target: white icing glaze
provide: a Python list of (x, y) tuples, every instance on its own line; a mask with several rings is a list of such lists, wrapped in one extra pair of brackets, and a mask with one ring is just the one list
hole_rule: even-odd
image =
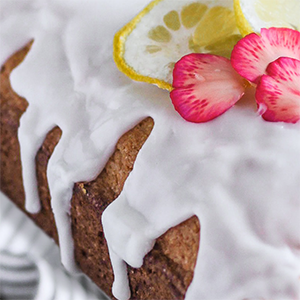
[(120, 300), (129, 298), (125, 261), (134, 267), (140, 267), (145, 254), (150, 251), (156, 238), (172, 227), (194, 215), (199, 218), (201, 225), (201, 242), (193, 281), (187, 292), (186, 299), (233, 299), (256, 298), (274, 299), (299, 298), (300, 254), (300, 228), (299, 224), (300, 204), (300, 124), (292, 125), (266, 122), (256, 115), (250, 104), (238, 105), (213, 121), (203, 124), (192, 124), (182, 120), (172, 107), (168, 93), (151, 86), (130, 81), (117, 70), (112, 59), (112, 41), (114, 33), (146, 5), (148, 0), (80, 1), (47, 0), (17, 1), (1, 1), (0, 45), (0, 64), (29, 40), (34, 39), (33, 47), (22, 64), (13, 71), (11, 78), (13, 89), (28, 100), (29, 107), (22, 117), (19, 135), (27, 210), (37, 213), (39, 206), (36, 184), (34, 158), (48, 131), (57, 125), (63, 130), (63, 134), (48, 164), (48, 179), (61, 250), (62, 261), (68, 269), (75, 270), (70, 222), (70, 202), (74, 182), (92, 180), (101, 170), (110, 156), (119, 137), (148, 115), (156, 121), (153, 131), (138, 155), (134, 168), (125, 184), (123, 192), (105, 211), (102, 220), (115, 274), (114, 293)]

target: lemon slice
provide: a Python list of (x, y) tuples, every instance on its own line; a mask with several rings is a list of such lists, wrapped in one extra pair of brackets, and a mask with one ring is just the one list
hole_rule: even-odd
[(238, 26), (242, 34), (245, 35), (252, 32), (260, 32), (260, 28), (281, 27), (285, 27), (294, 29), (300, 31), (300, 0), (255, 0), (251, 1), (247, 0), (234, 0), (234, 9)]
[(168, 90), (172, 90), (172, 73), (175, 63), (183, 56), (190, 53), (210, 53), (230, 57), (231, 51), (236, 42), (241, 38), (235, 19), (232, 0), (203, 0), (199, 1), (183, 0), (153, 0), (145, 9), (126, 25), (115, 35), (114, 44), (114, 58), (117, 65), (120, 70), (134, 80), (148, 82)]

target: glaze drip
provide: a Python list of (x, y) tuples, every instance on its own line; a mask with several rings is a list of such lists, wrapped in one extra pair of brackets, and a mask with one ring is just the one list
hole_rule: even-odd
[(270, 299), (299, 298), (300, 255), (299, 251), (300, 177), (300, 125), (265, 122), (255, 114), (251, 105), (238, 105), (217, 119), (204, 124), (192, 124), (182, 120), (172, 107), (168, 93), (153, 86), (133, 82), (122, 75), (115, 66), (112, 57), (112, 41), (115, 32), (147, 4), (147, 0), (113, 1), (72, 1), (72, 5), (65, 1), (8, 1), (1, 1), (0, 41), (2, 46), (0, 52), (1, 64), (17, 50), (33, 39), (33, 46), (23, 63), (12, 73), (11, 80), (14, 90), (29, 101), (29, 107), (22, 117), (19, 135), (27, 210), (37, 212), (39, 208), (35, 174), (35, 155), (49, 130), (56, 126), (61, 128), (62, 136), (49, 162), (47, 172), (52, 205), (58, 230), (63, 264), (70, 270), (75, 270), (70, 222), (70, 202), (74, 182), (92, 180), (103, 168), (121, 135), (148, 116), (154, 118), (155, 126), (138, 155), (133, 169), (120, 196), (105, 210), (102, 220), (115, 274), (114, 293), (120, 299), (128, 299), (130, 295), (125, 267), (125, 262), (134, 267), (141, 267), (144, 255), (153, 247), (155, 239), (172, 227), (194, 215), (199, 218), (201, 225), (201, 240), (193, 281), (186, 294), (186, 299), (229, 299), (260, 298)]

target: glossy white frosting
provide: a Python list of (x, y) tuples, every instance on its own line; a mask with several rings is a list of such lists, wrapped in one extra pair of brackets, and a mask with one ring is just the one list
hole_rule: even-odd
[(299, 283), (300, 266), (300, 125), (264, 122), (255, 112), (253, 94), (251, 100), (237, 105), (220, 117), (206, 124), (193, 124), (185, 121), (174, 111), (167, 92), (146, 84), (132, 82), (117, 70), (112, 58), (112, 42), (114, 33), (145, 6), (149, 0), (111, 1), (91, 0), (87, 1), (43, 0), (22, 1), (8, 0), (1, 2), (0, 43), (0, 63), (33, 38), (33, 47), (22, 64), (11, 75), (12, 85), (16, 92), (28, 100), (29, 106), (21, 119), (19, 134), (27, 210), (37, 212), (40, 206), (37, 195), (34, 158), (48, 131), (57, 124), (64, 132), (49, 162), (47, 174), (61, 249), (62, 262), (68, 269), (75, 270), (70, 222), (70, 202), (74, 182), (92, 180), (103, 168), (121, 135), (147, 116), (151, 116), (155, 123), (152, 133), (142, 148), (121, 194), (104, 212), (102, 220), (115, 274), (114, 293), (119, 300), (130, 298), (125, 262), (134, 267), (141, 267), (144, 255), (153, 247), (155, 239), (172, 227), (194, 215), (199, 218), (201, 225), (201, 241), (193, 281), (186, 294), (186, 299), (300, 299)]

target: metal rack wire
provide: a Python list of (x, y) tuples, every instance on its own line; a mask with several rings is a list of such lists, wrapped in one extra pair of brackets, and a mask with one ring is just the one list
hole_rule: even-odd
[(59, 249), (55, 243), (8, 199), (4, 194), (0, 192), (0, 295), (0, 299), (11, 300), (84, 300), (108, 300), (107, 296), (102, 293), (85, 275), (75, 277), (65, 271), (60, 262)]

